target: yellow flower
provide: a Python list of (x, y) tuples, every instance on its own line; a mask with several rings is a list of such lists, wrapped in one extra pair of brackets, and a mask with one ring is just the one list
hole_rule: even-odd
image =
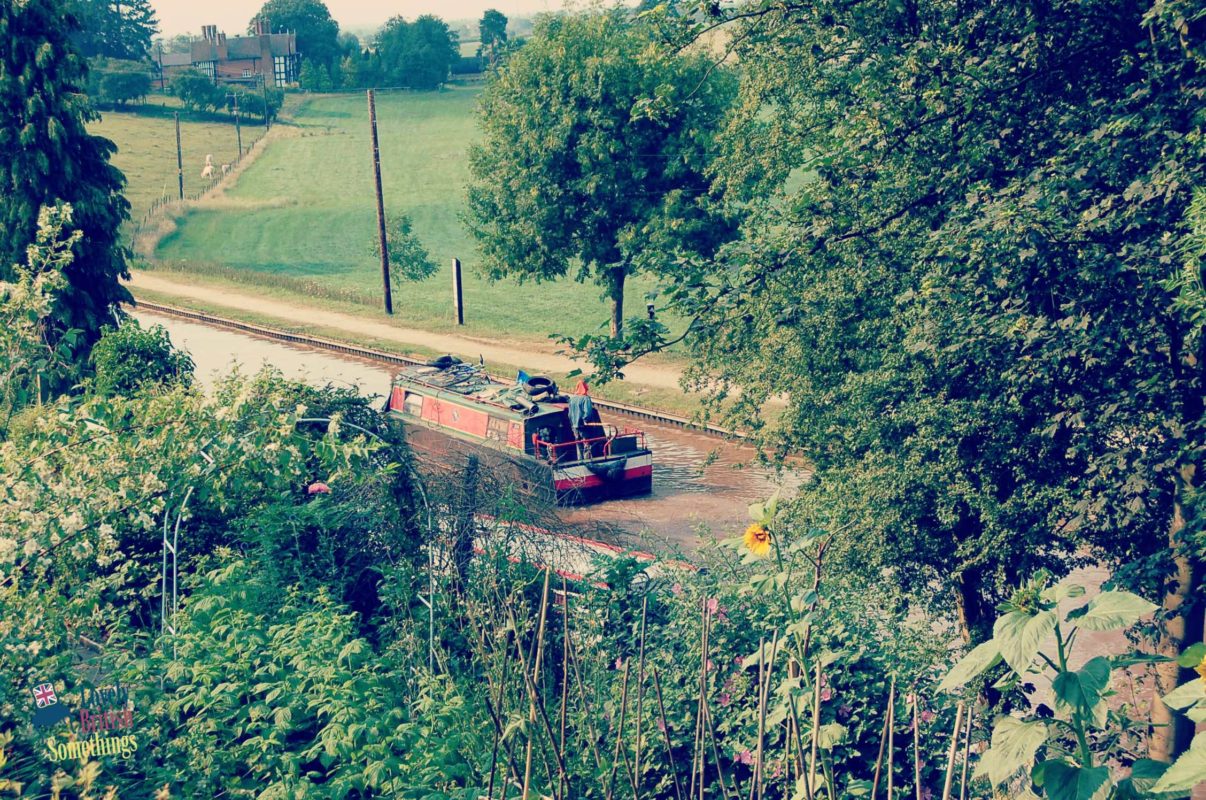
[(753, 523), (744, 531), (743, 542), (745, 546), (756, 557), (764, 557), (769, 553), (771, 546), (771, 536), (769, 530), (760, 523)]
[(1206, 683), (1206, 656), (1204, 656), (1202, 660), (1195, 668), (1195, 670), (1198, 674), (1203, 682)]

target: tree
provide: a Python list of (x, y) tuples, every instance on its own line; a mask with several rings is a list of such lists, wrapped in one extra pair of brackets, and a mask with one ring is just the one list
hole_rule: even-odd
[(318, 69), (312, 60), (304, 59), (298, 75), (298, 82), (300, 87), (306, 91), (318, 91), (319, 81), (320, 83)]
[(479, 24), (480, 40), (478, 55), (487, 58), (491, 67), (496, 64), (500, 53), (507, 43), (507, 17), (495, 9), (489, 9), (484, 12)]
[(68, 10), (75, 15), (81, 24), (72, 37), (80, 53), (88, 58), (99, 57), (136, 61), (148, 59), (153, 39), (158, 30), (158, 24), (154, 10), (148, 0), (67, 0)]
[(331, 17), (328, 7), (320, 0), (268, 0), (249, 24), (248, 33), (254, 33), (256, 19), (266, 19), (272, 30), (288, 30), (296, 33), (298, 50), (304, 58), (320, 65), (328, 65), (341, 55), (338, 23)]
[(120, 224), (128, 218), (129, 206), (122, 194), (125, 178), (108, 160), (116, 148), (110, 140), (88, 133), (86, 124), (96, 118), (81, 90), (86, 82), (86, 65), (70, 43), (78, 23), (57, 0), (33, 0), (0, 5), (0, 30), (6, 45), (0, 52), (0, 120), (0, 184), (5, 187), (0, 209), (0, 281), (14, 276), (13, 265), (24, 261), (26, 249), (35, 239), (40, 208), (65, 202), (73, 207), (72, 226), (82, 234), (73, 249), (73, 261), (64, 269), (67, 283), (58, 299), (51, 338), (77, 328), (88, 346), (131, 296), (118, 280), (127, 276), (126, 251), (119, 239)]
[[(874, 576), (889, 572), (919, 591), (949, 591), (970, 641), (987, 639), (995, 604), (1038, 567), (1064, 574), (1089, 551), (1123, 580), (1152, 575), (1165, 598), (1159, 651), (1170, 656), (1201, 635), (1200, 570), (1202, 515), (1191, 510), (1206, 448), (1203, 402), (1206, 359), (1200, 325), (1179, 315), (1167, 285), (1191, 195), (1205, 170), (1199, 95), (1206, 90), (1201, 23), (1188, 3), (1056, 2), (1038, 5), (979, 2), (919, 8), (915, 3), (746, 4), (730, 34), (743, 69), (743, 95), (716, 172), (729, 200), (750, 209), (743, 241), (714, 262), (678, 262), (670, 304), (692, 321), (688, 349), (698, 357), (692, 379), (733, 403), (722, 412), (731, 425), (755, 431), (771, 452), (806, 454), (818, 475), (800, 511), (849, 523), (847, 566)], [(1166, 760), (1183, 743), (1168, 726), (1153, 735), (1152, 756)], [(1161, 693), (1176, 685), (1176, 663), (1158, 666)], [(769, 416), (765, 404), (771, 397), (787, 399), (787, 411)]]
[(471, 150), (468, 221), (492, 278), (514, 275), (539, 281), (563, 277), (575, 265), (577, 280), (592, 279), (603, 287), (612, 304), (611, 338), (622, 337), (624, 289), (627, 275), (640, 270), (658, 270), (679, 251), (708, 255), (733, 231), (728, 221), (709, 201), (707, 172), (716, 134), (733, 95), (727, 72), (697, 55), (669, 54), (652, 46), (650, 31), (630, 24), (625, 14), (616, 11), (543, 18), (531, 40), (491, 77), (481, 97), (479, 119), (484, 131), (483, 141)]
[(152, 84), (148, 66), (145, 62), (138, 62), (107, 59), (95, 59), (90, 63), (88, 93), (97, 103), (121, 107), (130, 102), (143, 100), (150, 91)]
[(207, 76), (197, 70), (189, 69), (181, 72), (172, 80), (169, 91), (175, 96), (179, 98), (185, 107), (191, 110), (216, 110), (225, 104), (225, 91), (219, 87)]
[(459, 56), (455, 35), (444, 21), (430, 15), (423, 15), (411, 23), (398, 16), (390, 19), (378, 34), (376, 46), (382, 72), (381, 80), (390, 85), (423, 90), (436, 89), (447, 81), (452, 65)]
[[(438, 268), (419, 238), (413, 232), (413, 223), (408, 215), (402, 214), (387, 219), (387, 245), (390, 261), (391, 283), (396, 284), (402, 281), (421, 281), (436, 273)], [(381, 249), (375, 242), (371, 252), (379, 258)]]

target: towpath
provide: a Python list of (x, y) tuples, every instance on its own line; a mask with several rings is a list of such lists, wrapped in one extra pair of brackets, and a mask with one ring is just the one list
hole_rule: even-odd
[[(541, 372), (566, 373), (583, 366), (571, 358), (551, 352), (477, 337), (435, 333), (414, 328), (409, 328), (347, 313), (260, 296), (224, 287), (220, 288), (175, 281), (168, 277), (150, 272), (136, 271), (127, 285), (136, 298), (142, 290), (173, 296), (187, 305), (188, 300), (274, 318), (287, 325), (317, 326), (405, 346), (420, 347), (456, 355), (468, 361), (481, 355), (487, 363), (522, 365), (529, 373)], [(672, 366), (635, 364), (624, 370), (627, 382), (656, 388), (677, 389), (682, 372)]]

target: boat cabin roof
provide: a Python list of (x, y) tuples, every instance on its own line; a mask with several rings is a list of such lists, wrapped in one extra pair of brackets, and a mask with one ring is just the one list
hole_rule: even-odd
[(470, 402), (489, 406), (491, 414), (517, 420), (536, 420), (550, 416), (566, 414), (566, 403), (540, 402), (535, 404), (536, 410), (530, 413), (515, 407), (514, 399), (518, 396), (526, 398), (526, 394), (522, 388), (513, 382), (507, 382), (489, 374), (478, 365), (455, 364), (447, 368), (431, 366), (419, 366), (403, 368), (394, 376), (393, 384), (420, 394)]

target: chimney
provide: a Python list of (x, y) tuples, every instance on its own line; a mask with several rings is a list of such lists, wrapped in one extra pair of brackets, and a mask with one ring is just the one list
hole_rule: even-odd
[(268, 35), (269, 29), (268, 20), (261, 15), (260, 15), (255, 18), (255, 34), (258, 36)]
[(217, 25), (206, 25), (202, 27), (202, 38), (207, 41), (212, 42), (216, 42), (217, 36)]

